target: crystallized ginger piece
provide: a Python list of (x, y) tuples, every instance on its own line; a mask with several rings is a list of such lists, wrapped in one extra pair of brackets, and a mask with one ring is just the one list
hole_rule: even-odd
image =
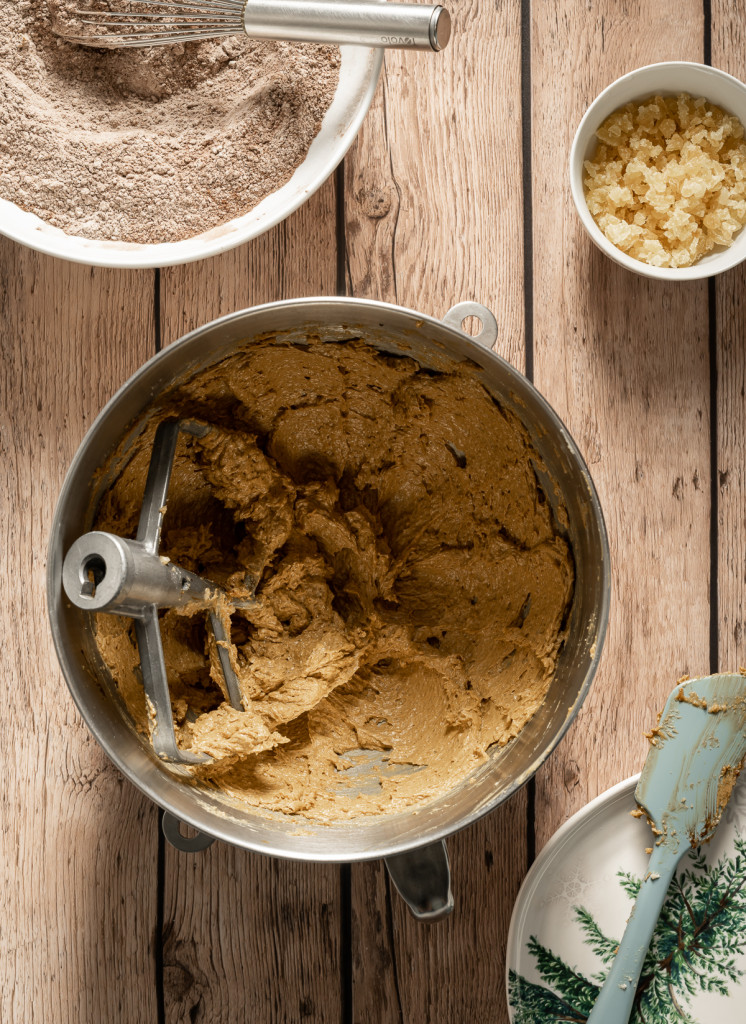
[(612, 114), (597, 131), (599, 143), (592, 159), (584, 163), (584, 183), (589, 211), (610, 241), (634, 257), (655, 266), (687, 267), (718, 245), (728, 246), (746, 222), (746, 145), (743, 126), (738, 119), (702, 99), (682, 94), (675, 97), (653, 96), (641, 103), (629, 103)]

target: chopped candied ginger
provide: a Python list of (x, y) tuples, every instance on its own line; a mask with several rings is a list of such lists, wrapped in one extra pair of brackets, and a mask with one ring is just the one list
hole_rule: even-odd
[(654, 96), (641, 103), (630, 103), (613, 113), (597, 131), (598, 144), (592, 159), (584, 163), (587, 207), (604, 234), (614, 245), (632, 257), (657, 267), (688, 267), (717, 246), (728, 247), (746, 222), (746, 142), (741, 121), (703, 99), (682, 94), (669, 97)]

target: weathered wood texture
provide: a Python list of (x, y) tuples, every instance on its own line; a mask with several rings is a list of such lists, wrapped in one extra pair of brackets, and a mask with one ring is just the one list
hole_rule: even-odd
[(571, 202), (566, 171), (572, 136), (587, 105), (612, 80), (637, 66), (664, 59), (703, 59), (703, 8), (699, 0), (670, 5), (647, 0), (620, 5), (613, 1), (562, 0), (533, 5), (531, 52), (533, 73), (532, 110), (533, 170), (535, 381), (569, 427), (586, 458), (604, 509), (610, 538), (613, 579), (611, 621), (600, 672), (573, 729), (537, 778), (536, 828), (539, 847), (565, 819), (602, 790), (640, 769), (645, 753), (644, 735), (679, 675), (706, 673), (709, 667), (709, 567), (710, 456), (707, 285), (703, 282), (679, 285), (658, 284), (625, 272), (597, 251), (583, 231)]
[(336, 294), (336, 187), (333, 179), (326, 182), (316, 194), (289, 219), (245, 246), (209, 260), (163, 269), (161, 273), (161, 328), (163, 345), (169, 344), (187, 332), (217, 317), (257, 304), (297, 297)]
[(271, 1022), (327, 1022), (341, 1019), (339, 868), (281, 862), (217, 843), (201, 854), (182, 854), (167, 847), (165, 866), (165, 895), (163, 944), (165, 1021), (170, 1022), (253, 1022), (264, 1024)]
[[(524, 281), (520, 0), (458, 0), (453, 44), (441, 56), (388, 53), (380, 90), (345, 166), (345, 261), (349, 294), (395, 301), (438, 316), (463, 298), (490, 304), (499, 321), (498, 351), (522, 370), (527, 335), (536, 383), (563, 417), (587, 459), (605, 510), (612, 546), (613, 600), (611, 626), (599, 676), (579, 720), (536, 781), (536, 822), (528, 822), (526, 793), (449, 843), (458, 911), (449, 921), (427, 928), (410, 920), (379, 863), (341, 870), (275, 862), (217, 844), (201, 855), (178, 854), (159, 840), (155, 809), (117, 774), (82, 725), (61, 679), (46, 623), (44, 569), (48, 529), (62, 477), (87, 426), (110, 394), (156, 349), (153, 273), (120, 274), (63, 264), (0, 241), (0, 560), (0, 654), (5, 667), (0, 914), (0, 1020), (14, 1022), (201, 1022), (407, 1024), (507, 1021), (503, 975), (506, 934), (513, 901), (528, 864), (530, 825), (539, 848), (562, 821), (601, 790), (639, 768), (646, 748), (642, 736), (677, 676), (709, 670), (711, 444), (708, 285), (660, 286), (623, 272), (594, 250), (578, 223), (567, 188), (566, 163), (573, 132), (588, 102), (618, 74), (657, 59), (703, 58), (703, 7), (700, 1), (523, 0), (530, 22), (533, 235), (529, 281)], [(160, 340), (163, 345), (214, 317), (257, 302), (336, 291), (336, 189), (332, 180), (292, 218), (250, 245), (216, 259), (160, 272)], [(745, 663), (746, 565), (746, 415), (745, 272), (737, 269), (716, 282), (717, 443), (719, 659), (723, 668)], [(712, 62), (742, 77), (746, 54), (746, 3), (712, 0)], [(532, 320), (524, 325), (524, 284), (533, 288)]]
[(414, 921), (395, 891), (381, 862), (352, 867), (352, 1020), (357, 1024), (412, 1024), (465, 1021), (508, 1022), (505, 992), (505, 948), (512, 907), (527, 866), (526, 843), (526, 795), (520, 794), (483, 820), (448, 841), (453, 887), (457, 910), (443, 922), (427, 926)]
[(356, 296), (397, 302), (439, 317), (458, 301), (477, 300), (492, 308), (501, 331), (496, 349), (522, 370), (524, 365), (523, 235), (521, 142), (520, 3), (515, 0), (488, 5), (468, 0), (454, 8), (454, 40), (441, 55), (387, 52), (379, 91), (347, 160), (345, 186), (346, 259), (349, 292)]
[[(743, 264), (715, 280), (717, 326), (715, 364), (717, 374), (716, 429), (717, 444), (718, 624), (718, 667), (725, 671), (746, 665), (746, 271)], [(746, 56), (746, 3), (742, 0), (714, 0), (712, 7), (712, 65), (743, 79)]]
[[(327, 1023), (341, 1018), (340, 938), (341, 934), (340, 868), (277, 862), (218, 843), (202, 854), (183, 854), (165, 846), (163, 955), (165, 1020), (167, 1024), (248, 1021), (265, 1024), (293, 1021)], [(335, 183), (331, 180), (291, 218), (249, 245), (204, 263), (162, 270), (160, 292), (163, 345), (214, 318), (259, 303), (305, 295), (334, 294), (336, 285)]]
[(28, 1024), (106, 1021), (118, 1024), (156, 1018), (154, 931), (157, 898), (155, 808), (121, 777), (92, 738), (70, 699), (54, 653), (46, 610), (46, 553), (51, 519), (64, 474), (88, 425), (112, 392), (144, 361), (153, 345), (152, 273), (123, 274), (80, 267), (53, 260), (1, 239), (0, 250), (0, 657), (3, 667), (3, 726), (0, 737), (3, 784), (0, 790), (0, 965), (0, 1020)]
[[(441, 56), (387, 53), (382, 81), (374, 105), (346, 162), (345, 191), (347, 291), (354, 296), (392, 301), (440, 317), (455, 303), (471, 298), (492, 307), (499, 324), (498, 352), (523, 370), (524, 360), (523, 235), (521, 137), (520, 3), (489, 5), (468, 2), (455, 8), (453, 44)], [(504, 987), (504, 953), (511, 908), (527, 865), (526, 794), (522, 794), (482, 822), (448, 842), (458, 912), (443, 923), (425, 928), (413, 921), (392, 888), (382, 863), (352, 867), (352, 1020), (357, 1024), (447, 1022), (465, 1020), (507, 1022)]]

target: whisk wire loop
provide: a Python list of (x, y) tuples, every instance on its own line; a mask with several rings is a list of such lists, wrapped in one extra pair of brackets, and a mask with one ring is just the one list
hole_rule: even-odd
[(80, 42), (108, 47), (138, 47), (189, 42), (240, 34), (244, 31), (243, 12), (244, 3), (233, 0), (136, 0), (132, 5), (136, 10), (80, 9), (73, 12), (84, 26), (102, 30), (100, 34), (86, 33), (79, 37)]

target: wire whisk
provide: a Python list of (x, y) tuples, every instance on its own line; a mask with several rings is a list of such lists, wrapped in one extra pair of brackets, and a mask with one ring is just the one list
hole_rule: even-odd
[(246, 34), (252, 38), (438, 51), (443, 49), (450, 39), (451, 23), (449, 12), (443, 6), (405, 3), (380, 3), (373, 0), (134, 0), (118, 7), (91, 7), (70, 12), (82, 30), (76, 34), (66, 34), (66, 38), (84, 45), (101, 48), (140, 47), (174, 44)]

